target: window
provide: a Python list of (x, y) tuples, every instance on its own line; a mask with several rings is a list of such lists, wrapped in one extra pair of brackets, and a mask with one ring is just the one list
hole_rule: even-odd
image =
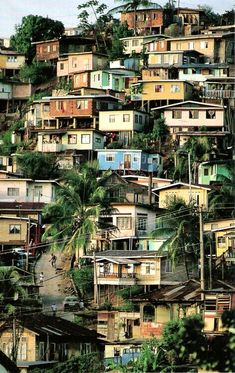
[(113, 153), (109, 153), (107, 154), (106, 155), (106, 161), (109, 162), (113, 162), (115, 158)]
[(53, 52), (56, 52), (57, 50), (57, 46), (55, 45), (52, 46)]
[(7, 195), (10, 196), (19, 196), (19, 188), (8, 188), (7, 191)]
[(10, 225), (9, 226), (9, 234), (20, 234), (21, 232), (21, 225), (19, 224), (12, 224)]
[(42, 196), (42, 190), (43, 192), (42, 187), (43, 186), (35, 186), (34, 189), (34, 195), (35, 197), (39, 197)]
[(45, 112), (49, 112), (49, 105), (43, 105), (43, 111)]
[(212, 225), (211, 223), (211, 229), (217, 229), (218, 228), (218, 224), (213, 223)]
[(205, 311), (216, 311), (216, 299), (206, 299), (204, 305), (205, 303)]
[(137, 220), (137, 229), (140, 230), (146, 231), (147, 229), (147, 217), (138, 217)]
[(155, 85), (155, 92), (163, 92), (164, 90), (162, 85)]
[(170, 259), (166, 259), (165, 268), (165, 272), (167, 273), (171, 273), (172, 271), (172, 267), (171, 260)]
[(56, 104), (56, 109), (62, 112), (63, 113), (66, 109), (67, 103), (63, 101), (57, 101)]
[(81, 135), (81, 144), (90, 144), (90, 134), (83, 134), (85, 135)]
[(141, 115), (139, 117), (139, 124), (142, 124), (143, 123), (143, 119)]
[(64, 63), (60, 63), (60, 70), (64, 70)]
[(77, 135), (68, 135), (68, 144), (77, 144)]
[(209, 174), (209, 170), (210, 169), (206, 168), (204, 170), (204, 176), (208, 176)]
[(3, 165), (3, 157), (0, 157), (0, 165)]
[(96, 136), (95, 141), (97, 143), (101, 143), (101, 138), (97, 138)]
[(130, 122), (130, 114), (123, 114), (123, 122)]
[(8, 56), (7, 61), (10, 62), (17, 62), (17, 57), (15, 56)]
[(189, 113), (189, 118), (192, 119), (198, 119), (199, 117), (199, 111), (197, 110), (190, 110)]
[(208, 42), (206, 41), (201, 41), (200, 45), (201, 43), (201, 49), (207, 49), (208, 47)]
[(135, 47), (139, 45), (139, 40), (134, 40), (136, 39), (132, 40), (132, 46)]
[(155, 263), (153, 262), (146, 262), (148, 263), (144, 263), (143, 266), (145, 266), (145, 274), (151, 274), (149, 275), (155, 274)]
[(151, 322), (155, 321), (155, 311), (154, 306), (150, 305), (145, 305), (143, 309), (143, 321), (146, 322)]
[(172, 118), (177, 119), (181, 119), (182, 117), (182, 111), (180, 110), (173, 110), (172, 113)]
[(88, 100), (78, 100), (77, 103), (77, 109), (85, 110), (88, 109)]
[(23, 361), (27, 360), (27, 338), (25, 337), (21, 337), (19, 343), (18, 354), (17, 358), (21, 361)]
[(188, 45), (188, 49), (194, 49), (194, 42), (189, 42)]
[(180, 86), (175, 84), (172, 84), (171, 87), (171, 92), (173, 93), (180, 92)]
[(51, 49), (50, 45), (48, 45), (47, 48), (47, 52), (50, 53)]
[(215, 119), (216, 118), (216, 114), (214, 110), (207, 110), (206, 113), (206, 119)]
[(180, 50), (181, 48), (181, 43), (177, 42), (176, 45), (176, 50)]
[(131, 229), (131, 217), (117, 217), (117, 227), (120, 229)]
[(135, 118), (135, 123), (138, 123), (138, 115), (136, 113)]
[(80, 348), (81, 354), (85, 354), (84, 355), (91, 353), (91, 344), (89, 343), (81, 343)]
[(115, 121), (115, 115), (109, 115), (109, 123), (114, 123)]
[(77, 66), (77, 58), (72, 58), (72, 68), (76, 68)]
[(224, 246), (224, 245), (226, 242), (226, 238), (222, 236), (220, 238), (219, 236), (217, 241), (218, 243), (218, 247), (220, 247)]

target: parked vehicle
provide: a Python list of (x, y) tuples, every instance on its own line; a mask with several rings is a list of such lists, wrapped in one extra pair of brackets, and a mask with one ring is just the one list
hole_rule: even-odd
[(65, 298), (63, 302), (63, 307), (64, 311), (66, 311), (79, 310), (80, 306), (79, 308), (79, 303), (80, 303), (78, 298), (75, 296), (69, 296)]

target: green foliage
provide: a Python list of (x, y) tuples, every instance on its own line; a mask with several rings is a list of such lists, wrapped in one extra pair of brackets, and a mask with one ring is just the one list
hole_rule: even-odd
[(68, 92), (72, 89), (72, 82), (70, 79), (68, 82), (67, 78), (63, 77), (58, 81), (58, 82), (55, 88), (57, 90), (62, 90)]
[(104, 372), (104, 368), (99, 356), (97, 353), (89, 353), (89, 354), (77, 356), (70, 359), (62, 363), (60, 363), (56, 364), (53, 368), (41, 369), (43, 368), (37, 369), (35, 369), (31, 372), (36, 373), (89, 373), (102, 373)]
[(112, 302), (107, 299), (106, 299), (102, 305), (101, 304), (101, 309), (111, 311), (113, 309)]
[(203, 4), (198, 6), (198, 7), (204, 14), (200, 17), (203, 19), (205, 26), (214, 26), (219, 25), (220, 21), (220, 16), (219, 14), (214, 12), (212, 8), (206, 4)]
[(20, 128), (24, 128), (24, 124), (23, 120), (18, 120), (14, 122), (13, 122), (8, 130), (1, 134), (0, 138), (1, 138), (2, 143), (0, 147), (0, 154), (3, 155), (10, 155), (13, 153), (15, 153), (18, 147), (22, 145), (20, 144), (13, 144), (12, 141), (12, 133), (15, 131), (19, 130)]
[(41, 16), (28, 15), (22, 18), (21, 24), (15, 27), (15, 34), (11, 38), (11, 47), (20, 53), (24, 53), (29, 64), (32, 61), (35, 55), (35, 46), (30, 45), (33, 42), (54, 39), (62, 36), (64, 32), (64, 26), (60, 21), (56, 21), (51, 19), (47, 17), (45, 18)]
[(138, 285), (134, 285), (130, 287), (126, 287), (117, 291), (117, 295), (121, 296), (124, 299), (129, 299), (134, 296), (142, 293), (143, 291), (143, 286)]
[(122, 149), (123, 147), (123, 142), (119, 141), (115, 141), (111, 142), (110, 144), (108, 144), (107, 148), (110, 149)]
[(112, 61), (116, 59), (119, 59), (125, 56), (124, 51), (125, 48), (122, 41), (120, 39), (125, 37), (132, 36), (133, 32), (130, 30), (128, 28), (127, 22), (123, 22), (123, 23), (118, 22), (113, 28), (113, 35), (111, 47), (108, 51), (109, 59)]
[(33, 152), (25, 152), (22, 154), (17, 155), (17, 163), (24, 177), (28, 178), (37, 179), (53, 179), (59, 176), (59, 172), (57, 160), (56, 156), (52, 154), (48, 154)]
[(92, 294), (93, 293), (94, 275), (93, 266), (85, 266), (78, 269), (72, 269), (70, 272), (71, 274), (76, 287), (79, 291), (82, 299), (86, 298), (87, 296)]
[(26, 64), (22, 66), (19, 72), (19, 76), (20, 80), (27, 83), (36, 84), (40, 84), (52, 79), (55, 74), (53, 66), (49, 63), (45, 62), (37, 62), (35, 61), (31, 63), (33, 64), (28, 65)]

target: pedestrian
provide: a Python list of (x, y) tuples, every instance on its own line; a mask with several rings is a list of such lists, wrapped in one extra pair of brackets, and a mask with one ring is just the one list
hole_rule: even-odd
[(42, 286), (43, 284), (44, 278), (44, 274), (42, 271), (39, 276), (39, 281)]
[(55, 303), (54, 302), (51, 306), (52, 314), (54, 316), (56, 316), (57, 307)]
[(55, 254), (51, 254), (51, 259), (48, 261), (51, 262), (52, 267), (56, 267), (56, 263), (57, 257), (56, 258)]

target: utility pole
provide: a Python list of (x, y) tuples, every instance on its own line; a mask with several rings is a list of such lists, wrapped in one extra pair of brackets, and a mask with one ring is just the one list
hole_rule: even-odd
[(189, 150), (188, 155), (188, 170), (189, 186), (189, 191), (190, 203), (192, 200), (192, 188), (191, 183), (192, 185), (191, 170), (191, 154)]
[(210, 254), (209, 259), (209, 288), (211, 291), (212, 287), (212, 245), (210, 241), (210, 252), (209, 256)]
[(202, 211), (202, 207), (199, 207), (199, 220), (200, 238), (200, 275), (201, 293), (201, 299), (203, 302), (204, 298), (205, 283), (204, 268), (204, 250), (203, 231), (203, 220)]
[(27, 241), (27, 248), (26, 263), (26, 271), (28, 271), (29, 267), (29, 255), (30, 239), (30, 227), (31, 223), (30, 218), (29, 216), (28, 225)]
[(99, 306), (99, 302), (98, 285), (97, 271), (96, 264), (96, 259), (95, 250), (93, 253), (94, 270), (94, 297), (95, 303), (98, 307)]

